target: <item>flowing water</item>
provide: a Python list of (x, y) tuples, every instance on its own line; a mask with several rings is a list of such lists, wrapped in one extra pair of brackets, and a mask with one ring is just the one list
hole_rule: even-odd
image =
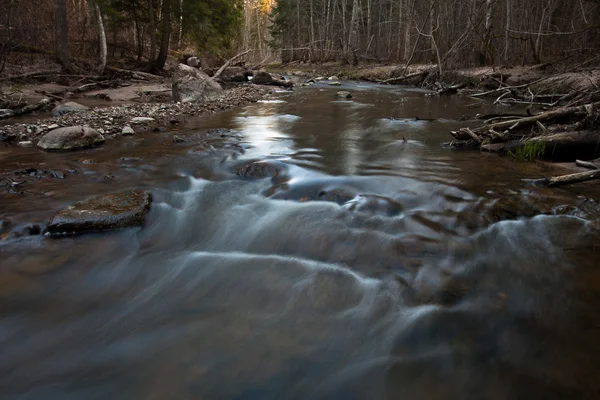
[[(563, 189), (533, 188), (521, 179), (565, 173), (560, 168), (538, 163), (522, 163), (488, 154), (442, 149), (451, 129), (464, 125), (456, 119), (495, 109), (474, 99), (428, 97), (424, 91), (345, 83), (354, 96), (351, 100), (335, 98), (336, 91), (324, 85), (274, 95), (268, 100), (225, 113), (194, 119), (173, 129), (114, 140), (99, 148), (64, 154), (41, 153), (35, 149), (0, 148), (0, 161), (5, 172), (33, 166), (69, 171), (65, 179), (38, 179), (22, 196), (1, 194), (0, 211), (18, 229), (28, 222), (41, 222), (66, 205), (90, 196), (130, 188), (151, 190), (154, 200), (144, 228), (55, 239), (38, 236), (11, 237), (0, 242), (0, 391), (2, 399), (435, 399), (595, 398), (599, 396), (600, 267), (597, 209), (590, 198), (600, 198), (600, 190), (591, 183)], [(267, 176), (238, 176), (237, 172), (254, 161), (253, 171)], [(186, 140), (173, 145), (173, 133)]]

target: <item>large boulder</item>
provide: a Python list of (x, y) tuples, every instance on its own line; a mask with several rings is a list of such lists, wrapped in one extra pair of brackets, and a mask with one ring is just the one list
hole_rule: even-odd
[(244, 82), (248, 80), (248, 76), (252, 76), (252, 73), (247, 71), (244, 67), (235, 66), (233, 67), (229, 67), (224, 70), (221, 74), (219, 78), (222, 82)]
[(265, 85), (272, 84), (274, 81), (274, 77), (273, 79), (272, 75), (267, 72), (263, 71), (260, 71), (254, 75), (253, 80), (252, 78), (252, 83), (260, 85)]
[(64, 151), (90, 147), (101, 144), (105, 141), (105, 138), (95, 129), (85, 126), (73, 126), (54, 129), (44, 135), (37, 144), (37, 146), (47, 151)]
[(217, 98), (222, 94), (223, 90), (220, 85), (201, 70), (180, 63), (175, 70), (173, 77), (172, 92), (174, 101), (179, 102), (197, 102), (201, 103), (213, 100)]
[(58, 117), (65, 114), (70, 113), (75, 113), (84, 111), (90, 108), (75, 102), (67, 102), (62, 104), (57, 105), (52, 111), (52, 117)]
[(150, 208), (150, 204), (152, 199), (149, 193), (139, 190), (131, 191), (94, 197), (72, 205), (56, 214), (47, 224), (46, 230), (50, 235), (65, 234), (75, 234), (92, 231), (98, 231), (140, 226), (144, 224), (144, 218)]

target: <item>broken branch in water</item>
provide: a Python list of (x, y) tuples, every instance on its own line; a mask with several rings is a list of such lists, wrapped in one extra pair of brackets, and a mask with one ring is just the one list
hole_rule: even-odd
[(551, 187), (555, 187), (598, 179), (600, 179), (600, 168), (595, 170), (559, 176), (547, 178), (532, 180), (531, 183), (540, 186)]

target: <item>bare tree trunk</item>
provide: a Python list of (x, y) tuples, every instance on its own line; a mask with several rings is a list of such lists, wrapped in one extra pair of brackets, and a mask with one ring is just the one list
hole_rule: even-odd
[(55, 28), (56, 52), (58, 60), (64, 69), (70, 69), (70, 61), (68, 45), (68, 24), (66, 0), (54, 0)]
[(181, 51), (183, 36), (183, 0), (180, 0), (179, 5), (179, 14), (180, 12), (179, 19), (179, 27), (177, 41), (177, 49)]
[(494, 0), (486, 0), (485, 29), (483, 38), (481, 42), (480, 51), (480, 63), (483, 67), (487, 62), (488, 54), (490, 50), (489, 47), (491, 39), (492, 21), (492, 16), (493, 6)]
[(509, 34), (511, 27), (510, 29), (511, 23), (510, 25), (511, 11), (511, 5), (510, 0), (506, 0), (506, 14), (505, 19), (506, 17), (505, 30), (505, 39), (504, 60), (508, 62), (509, 56), (509, 51), (510, 41)]
[(99, 75), (102, 75), (106, 66), (107, 60), (107, 44), (105, 30), (101, 11), (99, 5), (96, 3), (94, 8), (95, 12), (96, 21), (98, 25), (98, 36), (100, 48), (100, 55), (101, 61), (100, 59)]
[(161, 44), (158, 57), (156, 63), (154, 67), (158, 70), (162, 70), (165, 66), (168, 54), (170, 40), (171, 30), (171, 23), (170, 19), (171, 15), (170, 4), (171, 0), (163, 0), (162, 7), (162, 29)]
[(156, 23), (155, 19), (154, 0), (148, 0), (149, 10), (150, 36), (150, 51), (149, 64), (151, 70), (155, 61), (156, 55)]

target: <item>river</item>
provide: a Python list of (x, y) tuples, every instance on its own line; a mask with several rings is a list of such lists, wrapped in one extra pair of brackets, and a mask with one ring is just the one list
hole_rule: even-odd
[[(44, 153), (34, 148), (0, 148), (0, 163), (5, 171), (35, 166), (66, 171), (66, 179), (42, 179), (23, 195), (0, 195), (0, 217), (11, 217), (15, 226), (47, 220), (58, 210), (93, 195), (133, 188), (150, 190), (154, 200), (144, 228), (55, 239), (37, 235), (0, 240), (0, 391), (2, 399), (238, 399), (441, 399), (594, 398), (599, 396), (600, 266), (597, 207), (591, 199), (600, 199), (600, 189), (592, 183), (557, 189), (531, 187), (524, 179), (565, 173), (563, 169), (545, 163), (524, 163), (490, 154), (443, 149), (440, 143), (451, 139), (449, 131), (466, 124), (457, 120), (481, 112), (506, 111), (466, 97), (430, 97), (422, 90), (346, 82), (340, 89), (321, 84), (278, 94), (243, 108), (189, 120), (180, 126), (107, 142), (103, 147), (70, 153)], [(237, 171), (256, 161), (273, 177), (238, 176)], [(339, 89), (351, 91), (353, 99), (336, 98)], [(206, 131), (223, 128), (222, 134), (206, 135)], [(185, 141), (173, 144), (173, 133)]]

